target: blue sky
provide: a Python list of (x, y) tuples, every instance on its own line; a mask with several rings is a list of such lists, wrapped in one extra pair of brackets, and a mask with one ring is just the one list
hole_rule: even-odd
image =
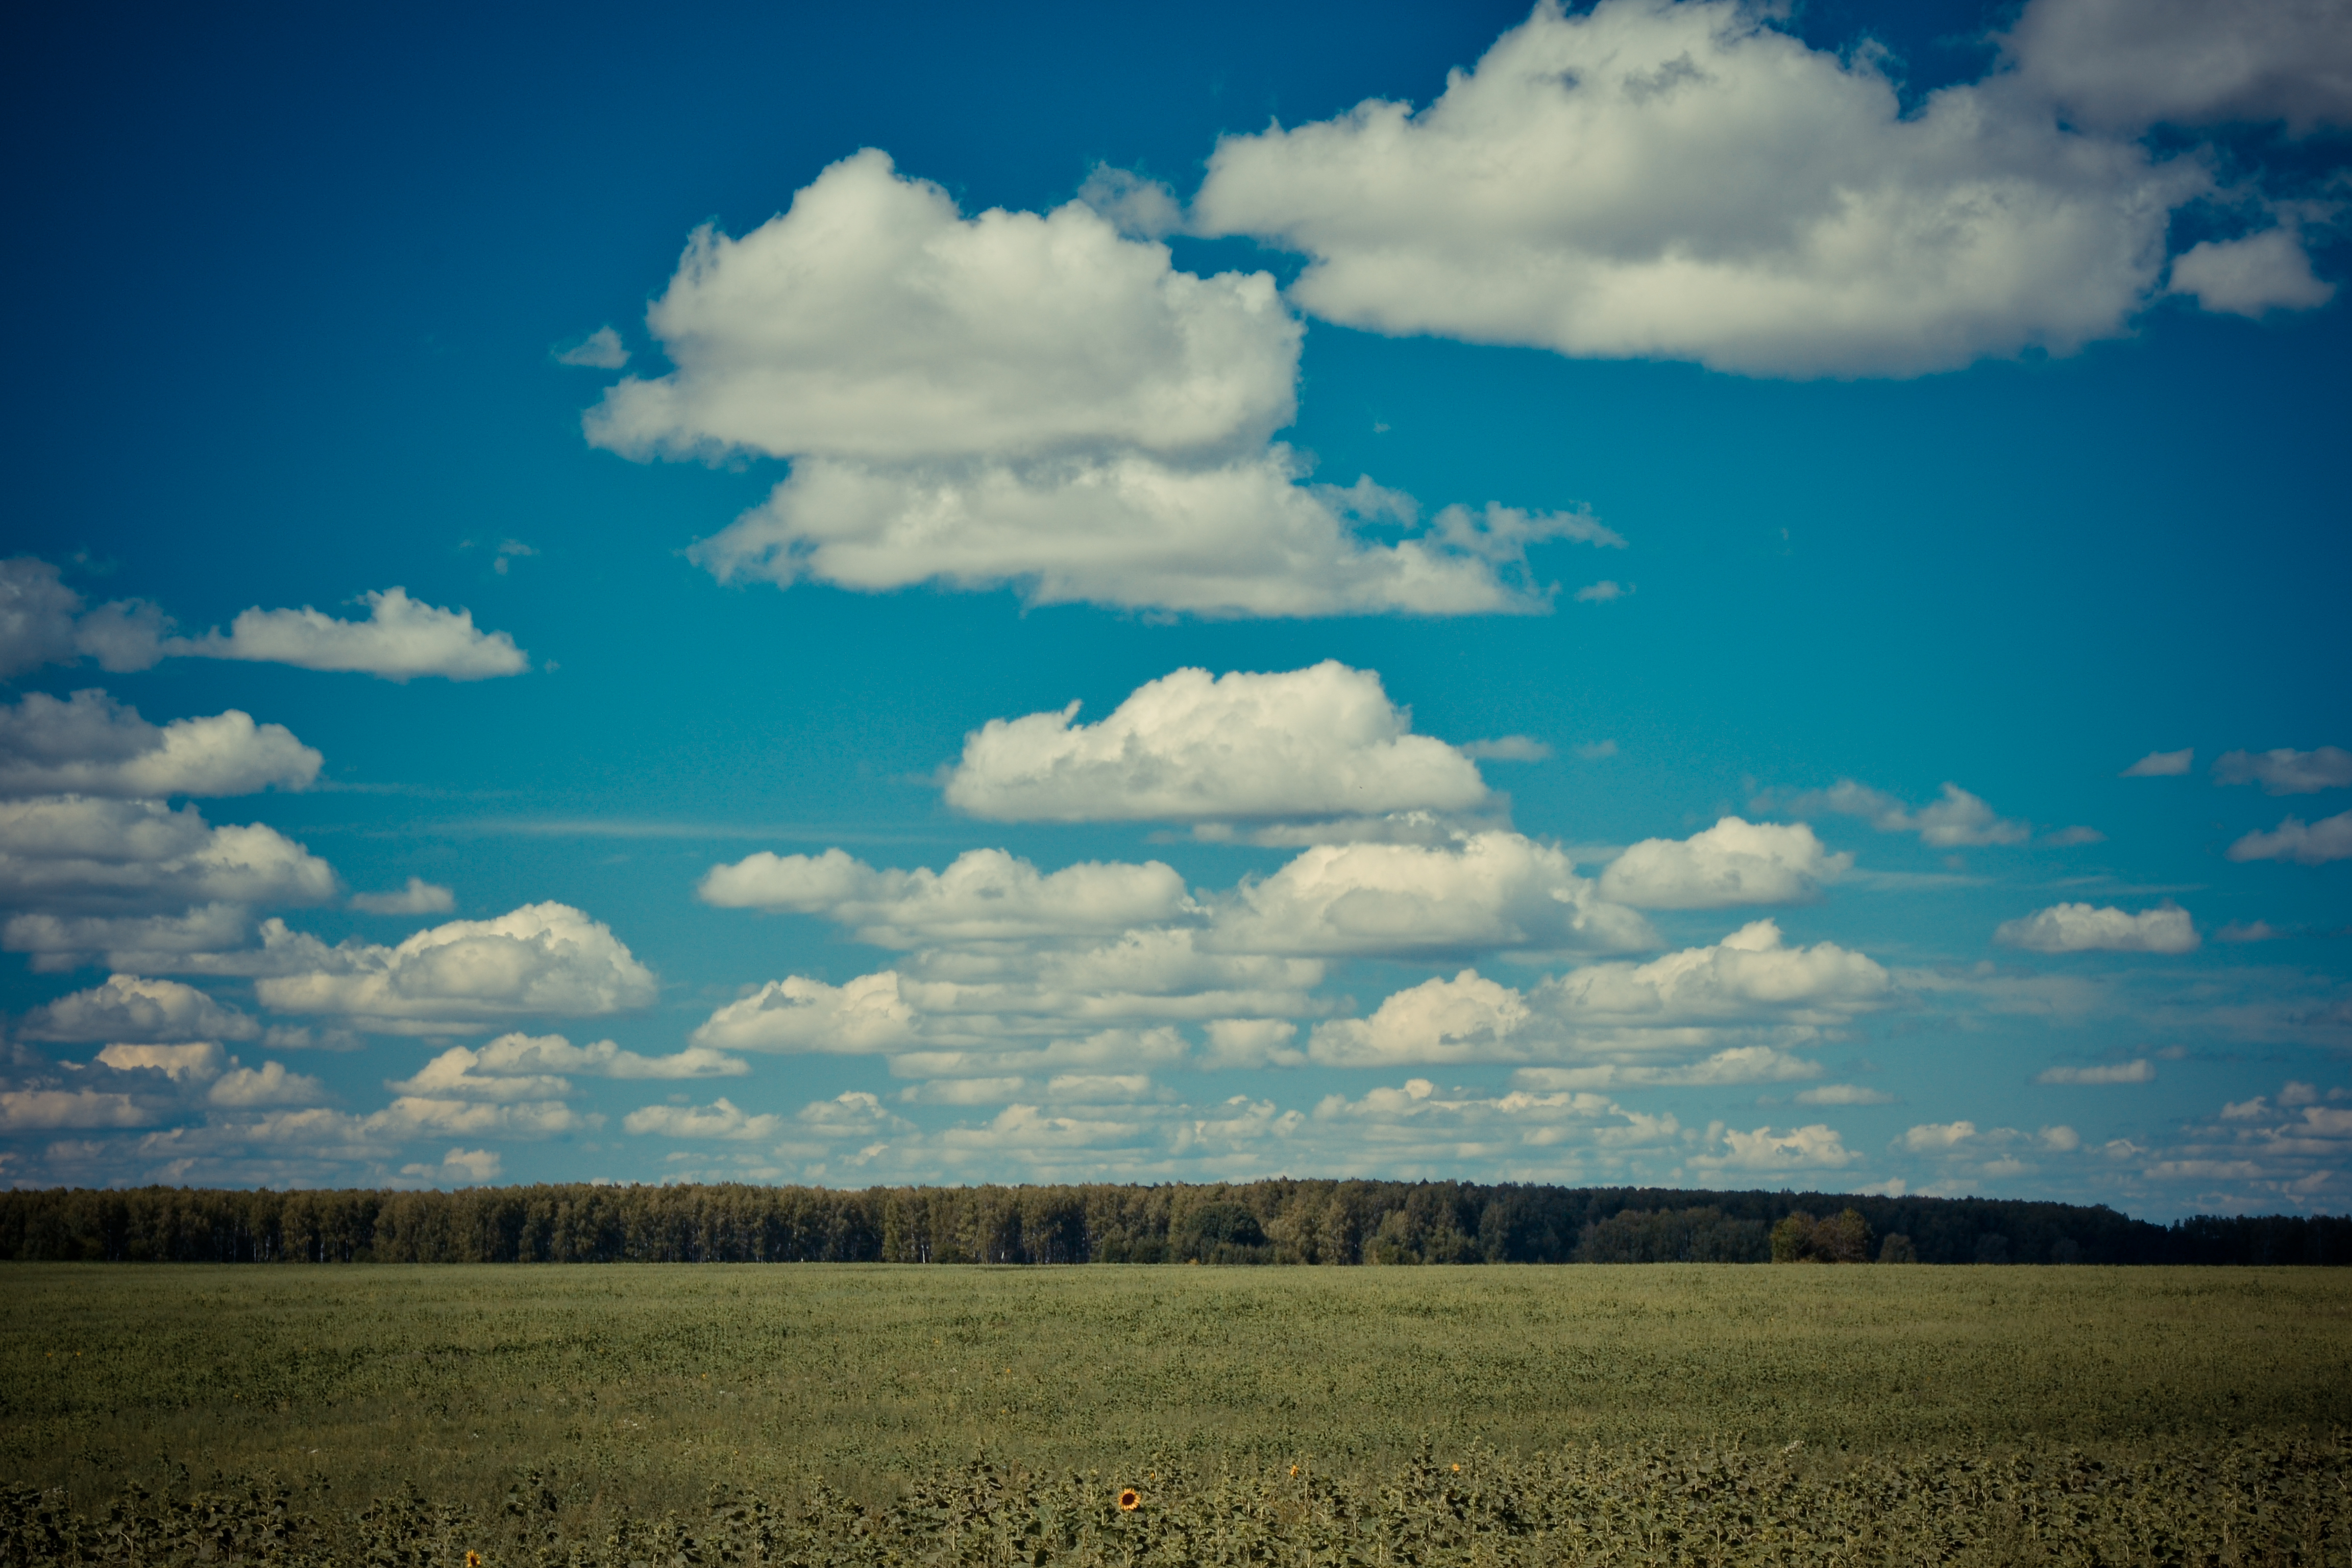
[(2106, 1202), (2136, 1214), (2345, 1210), (2352, 1136), (2352, 717), (2344, 696), (2347, 23), (2318, 0), (1740, 8), (1612, 0), (1597, 7), (1021, 9), (277, 13), (41, 17), (5, 68), (21, 364), (5, 395), (11, 492), (0, 577), (0, 1178), (16, 1184), (459, 1184), (489, 1180), (1135, 1180), (1350, 1174), (1988, 1194)]

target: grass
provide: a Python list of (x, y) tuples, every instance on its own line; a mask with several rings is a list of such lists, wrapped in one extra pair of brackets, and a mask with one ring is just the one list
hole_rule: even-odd
[(489, 1509), (521, 1470), (539, 1468), (608, 1507), (697, 1509), (714, 1479), (783, 1497), (815, 1477), (874, 1503), (981, 1455), (1024, 1471), (1308, 1468), (1333, 1478), (1387, 1475), (1418, 1450), (1510, 1459), (1585, 1447), (1801, 1450), (1816, 1467), (1941, 1453), (2176, 1453), (2256, 1441), (2328, 1440), (2352, 1424), (2352, 1297), (2341, 1274), (2322, 1270), (1670, 1266), (1452, 1269), (1030, 1268), (806, 1266), (259, 1267), (13, 1265), (0, 1270), (0, 1465), (7, 1478), (89, 1502), (163, 1469), (301, 1478), (352, 1505), (412, 1484), (426, 1497)]

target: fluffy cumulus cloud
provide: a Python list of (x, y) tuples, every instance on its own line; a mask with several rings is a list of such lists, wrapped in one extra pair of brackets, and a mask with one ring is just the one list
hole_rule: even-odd
[(2226, 851), (2229, 859), (2239, 862), (2256, 860), (2292, 860), (2311, 866), (2352, 858), (2352, 810), (2311, 824), (2290, 815), (2274, 830), (2251, 832), (2232, 843)]
[(138, 600), (117, 601), (86, 610), (81, 596), (63, 584), (56, 566), (31, 557), (0, 561), (0, 679), (44, 663), (71, 664), (87, 656), (110, 671), (144, 670), (167, 658), (187, 657), (287, 664), (304, 668), (366, 672), (400, 682), (425, 675), (467, 680), (522, 673), (530, 662), (508, 633), (480, 631), (467, 610), (449, 611), (412, 599), (398, 586), (361, 595), (371, 610), (365, 621), (342, 621), (311, 608), (265, 610), (256, 605), (236, 616), (226, 635), (215, 628), (197, 638), (172, 636), (175, 622), (152, 604)]
[(18, 1026), (18, 1037), (32, 1040), (141, 1042), (243, 1040), (257, 1037), (261, 1026), (248, 1016), (192, 986), (174, 981), (115, 973), (101, 984), (70, 994), (30, 1011)]
[(839, 987), (799, 975), (771, 983), (717, 1010), (691, 1036), (694, 1045), (722, 1049), (866, 1054), (905, 1047), (916, 1040), (914, 1007), (903, 994), (901, 977), (891, 970), (854, 978)]
[(333, 899), (341, 886), (330, 866), (274, 829), (261, 825), (213, 826), (192, 804), (174, 810), (159, 801), (56, 796), (0, 803), (0, 905), (37, 906), (45, 913), (155, 911), (215, 901), (232, 904), (308, 904)]
[(78, 691), (66, 700), (36, 692), (0, 710), (0, 795), (77, 795), (107, 797), (243, 795), (273, 786), (302, 790), (313, 782), (323, 761), (320, 752), (301, 743), (281, 724), (257, 724), (249, 715), (234, 710), (211, 717), (176, 720), (160, 728), (98, 689)]
[(469, 610), (445, 610), (410, 598), (402, 587), (362, 595), (371, 613), (365, 620), (346, 622), (311, 608), (264, 610), (257, 606), (237, 615), (226, 636), (215, 629), (200, 638), (167, 644), (169, 651), (212, 658), (281, 663), (316, 670), (363, 672), (398, 682), (427, 675), (462, 681), (520, 674), (530, 668), (528, 658), (506, 632), (483, 632), (475, 626)]
[(569, 905), (543, 901), (488, 921), (457, 921), (418, 931), (393, 947), (351, 940), (331, 948), (312, 938), (279, 931), (266, 933), (266, 945), (278, 951), (280, 971), (256, 982), (261, 1002), (277, 1012), (341, 1016), (386, 1032), (427, 1032), (487, 1026), (485, 1020), (520, 1015), (592, 1016), (646, 1005), (655, 998), (656, 980), (606, 926)]
[(2172, 262), (2168, 290), (2195, 299), (2200, 310), (2258, 318), (2275, 310), (2312, 310), (2331, 300), (2336, 289), (2315, 275), (2297, 225), (2284, 224), (2238, 239), (2200, 241)]
[(2241, 750), (2225, 753), (2215, 762), (2212, 773), (2217, 784), (2231, 785), (2259, 783), (2271, 796), (2310, 793), (2352, 786), (2352, 752), (2332, 745), (2307, 752), (2280, 748), (2258, 754)]
[(708, 872), (698, 888), (702, 900), (714, 906), (821, 914), (856, 931), (860, 942), (900, 949), (937, 942), (1002, 941), (1113, 932), (1183, 917), (1194, 908), (1181, 876), (1165, 864), (1080, 863), (1044, 876), (1031, 863), (993, 848), (967, 851), (943, 871), (876, 869), (835, 848), (815, 857), (762, 852)]
[[(2196, 159), (2158, 160), (2130, 137), (2068, 129), (2029, 73), (1940, 89), (1906, 114), (1878, 56), (1811, 50), (1750, 5), (1609, 0), (1579, 16), (1547, 0), (1425, 108), (1369, 100), (1339, 119), (1223, 140), (1192, 209), (1201, 232), (1255, 235), (1311, 258), (1291, 296), (1317, 316), (1377, 331), (1538, 345), (1580, 356), (1688, 358), (1720, 369), (1772, 375), (1917, 374), (2038, 347), (2060, 353), (2121, 331), (2160, 281), (2168, 211), (2211, 187)], [(2030, 36), (2019, 47), (2030, 60), (2050, 54)]]
[(1265, 879), (1245, 881), (1218, 910), (1210, 940), (1224, 949), (1276, 953), (1401, 955), (1505, 948), (1631, 950), (1656, 946), (1656, 937), (1640, 914), (1607, 900), (1561, 851), (1510, 832), (1487, 830), (1444, 846), (1363, 843), (1311, 847)]
[[(1586, 517), (1449, 508), (1422, 527), (1413, 500), (1364, 481), (1349, 489), (1307, 483), (1302, 460), (1271, 438), (1293, 416), (1301, 328), (1265, 272), (1200, 277), (1173, 268), (1164, 245), (1132, 237), (1080, 201), (1043, 215), (993, 209), (967, 219), (940, 186), (899, 176), (886, 155), (869, 149), (828, 168), (779, 216), (740, 239), (700, 229), (646, 321), (677, 367), (667, 376), (624, 379), (586, 418), (591, 441), (635, 457), (752, 453), (792, 459), (792, 474), (765, 502), (694, 552), (719, 579), (816, 580), (871, 592), (934, 580), (970, 587), (1020, 583), (1034, 602), (1085, 601), (1217, 615), (1448, 614), (1539, 609), (1549, 600), (1527, 579), (1526, 546), (1541, 539), (1614, 540)], [(1366, 523), (1406, 531), (1389, 543), (1368, 536)]]
[(126, 1094), (83, 1089), (31, 1088), (0, 1090), (0, 1133), (74, 1130), (133, 1128), (152, 1124), (153, 1113)]
[(947, 802), (964, 813), (993, 820), (1206, 822), (1465, 810), (1486, 805), (1489, 795), (1475, 764), (1456, 747), (1411, 732), (1410, 713), (1389, 700), (1377, 674), (1329, 661), (1279, 674), (1179, 669), (1136, 689), (1114, 712), (1094, 724), (1073, 724), (1079, 706), (989, 722), (970, 735), (944, 789)]
[(2352, 124), (2352, 34), (2336, 0), (2032, 0), (2006, 38), (2006, 48), (2024, 80), (2078, 123), (2128, 134), (2159, 122), (2190, 125), (2283, 121), (2295, 135), (2322, 126)]
[(2196, 951), (2201, 941), (2186, 910), (2169, 901), (2137, 913), (2078, 902), (2061, 903), (2002, 923), (1994, 931), (1994, 941), (2002, 945), (2047, 953), (2100, 951), (2177, 954)]
[(500, 1102), (560, 1099), (571, 1093), (570, 1077), (585, 1076), (624, 1079), (677, 1079), (741, 1076), (749, 1070), (745, 1062), (703, 1047), (665, 1056), (646, 1057), (623, 1049), (609, 1039), (576, 1047), (562, 1036), (531, 1036), (518, 1032), (502, 1036), (481, 1047), (453, 1047), (440, 1053), (415, 1075), (391, 1087), (406, 1095)]
[(1852, 854), (1828, 852), (1807, 825), (1751, 824), (1737, 816), (1726, 816), (1711, 827), (1683, 840), (1651, 838), (1632, 846), (1607, 867), (1600, 881), (1600, 895), (1614, 902), (1649, 909), (1706, 909), (1805, 901), (1818, 897), (1821, 887), (1852, 868)]
[(715, 1139), (733, 1141), (751, 1141), (773, 1138), (782, 1126), (784, 1118), (774, 1114), (748, 1114), (722, 1096), (708, 1106), (651, 1106), (633, 1111), (624, 1118), (624, 1129), (633, 1134), (653, 1134), (679, 1139)]
[(71, 662), (79, 657), (74, 636), (74, 618), (84, 604), (79, 595), (65, 585), (55, 565), (28, 556), (0, 560), (0, 679), (6, 679), (46, 664)]
[(1845, 1147), (1838, 1131), (1820, 1122), (1780, 1131), (1766, 1126), (1743, 1131), (1717, 1122), (1709, 1125), (1706, 1152), (1693, 1156), (1688, 1163), (1694, 1170), (1710, 1174), (1841, 1170), (1858, 1162), (1861, 1154)]
[(1895, 795), (1844, 779), (1828, 790), (1801, 794), (1788, 802), (1788, 809), (1801, 813), (1829, 813), (1861, 817), (1880, 832), (1916, 833), (1923, 844), (1935, 847), (1949, 848), (2023, 844), (2032, 837), (2030, 823), (2000, 817), (1983, 799), (1950, 782), (1944, 783), (1939, 799), (1916, 811)]
[(1683, 950), (1644, 963), (1612, 962), (1587, 965), (1547, 980), (1525, 994), (1465, 969), (1452, 979), (1434, 979), (1390, 995), (1368, 1018), (1328, 1021), (1316, 1027), (1308, 1048), (1316, 1060), (1335, 1066), (1363, 1066), (1414, 1062), (1640, 1060), (1719, 1050), (1739, 1033), (1767, 1033), (1781, 1043), (1810, 1040), (1892, 1000), (1892, 981), (1871, 958), (1828, 942), (1791, 948), (1771, 921), (1753, 922), (1712, 946)]

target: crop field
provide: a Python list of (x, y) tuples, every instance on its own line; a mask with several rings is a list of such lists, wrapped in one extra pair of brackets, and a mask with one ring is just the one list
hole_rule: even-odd
[(0, 1562), (254, 1559), (520, 1563), (688, 1560), (1049, 1562), (2352, 1562), (2352, 1295), (2337, 1272), (2298, 1269), (1628, 1267), (1350, 1269), (523, 1266), (312, 1268), (13, 1265), (0, 1276)]

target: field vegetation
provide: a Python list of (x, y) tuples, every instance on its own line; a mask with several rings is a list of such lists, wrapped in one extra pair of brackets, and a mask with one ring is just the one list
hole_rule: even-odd
[(1482, 1269), (415, 1267), (337, 1268), (17, 1265), (0, 1271), (1, 1562), (239, 1560), (516, 1563), (781, 1562), (2352, 1562), (2352, 1300), (2333, 1271), (2301, 1269), (1657, 1267)]

